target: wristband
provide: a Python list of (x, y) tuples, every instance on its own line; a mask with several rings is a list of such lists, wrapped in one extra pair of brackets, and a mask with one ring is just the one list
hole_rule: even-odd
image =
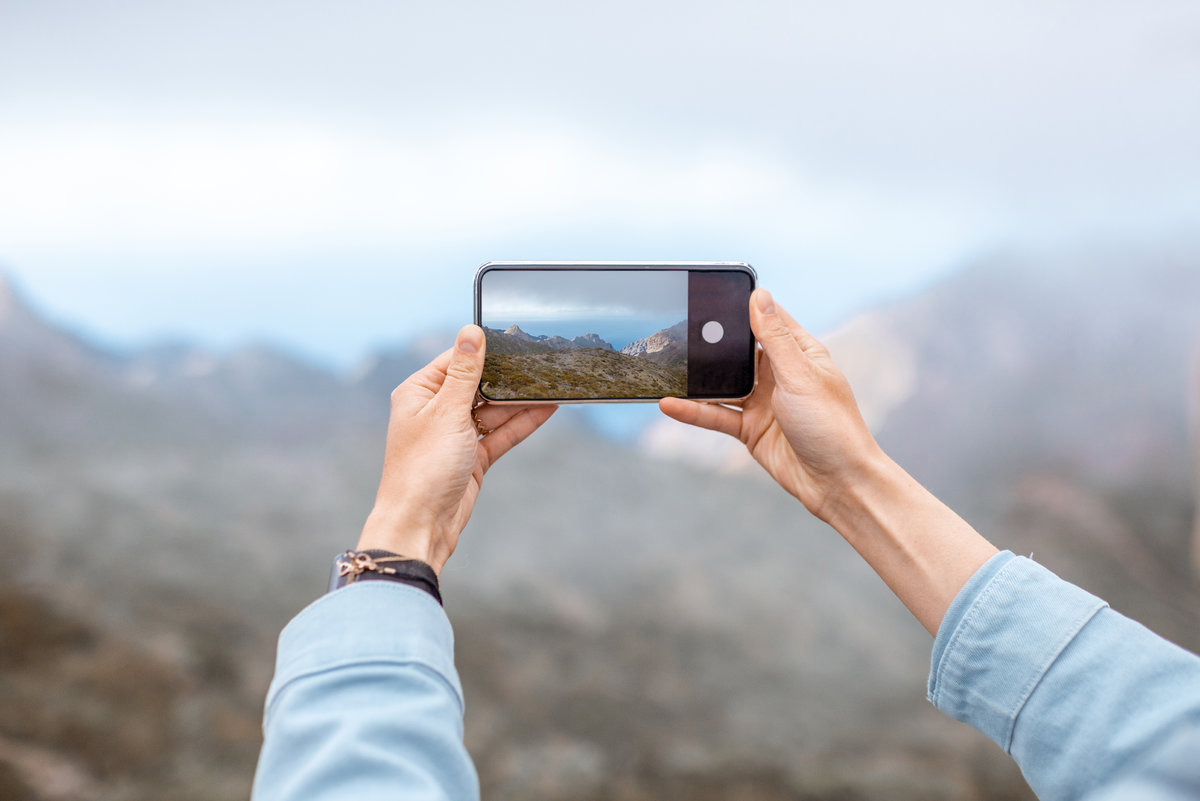
[(427, 592), (442, 604), (437, 575), (429, 565), (422, 561), (383, 550), (374, 549), (362, 551), (347, 551), (335, 557), (329, 584), (330, 592), (353, 583), (366, 580), (379, 580), (394, 581), (419, 588)]

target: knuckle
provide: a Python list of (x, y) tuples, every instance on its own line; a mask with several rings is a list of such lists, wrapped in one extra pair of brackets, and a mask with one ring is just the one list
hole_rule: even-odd
[(779, 339), (786, 338), (794, 338), (791, 330), (780, 320), (775, 318), (769, 321), (767, 328), (767, 333), (770, 337)]
[(476, 371), (476, 367), (470, 360), (463, 358), (455, 358), (451, 362), (447, 369), (447, 374), (459, 379), (467, 379), (473, 376)]

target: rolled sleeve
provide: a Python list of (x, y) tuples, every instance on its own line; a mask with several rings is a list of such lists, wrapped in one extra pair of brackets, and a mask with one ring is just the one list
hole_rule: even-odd
[(478, 780), (463, 744), (463, 696), (453, 657), (453, 632), (441, 606), (425, 591), (398, 583), (374, 582), (353, 585), (326, 595), (306, 608), (280, 634), (275, 676), (268, 692), (264, 717), (264, 743), (254, 784), (254, 801), (294, 799), (358, 799), (387, 793), (389, 797), (426, 800), (479, 798)]
[(982, 575), (977, 574), (959, 596), (939, 629), (935, 647), (941, 656), (932, 665), (928, 691), (929, 701), (952, 717), (968, 722), (1000, 745), (1009, 753), (1017, 717), (1045, 673), (1081, 629), (1106, 603), (1060, 579), (1034, 562), (1005, 552), (990, 559)]
[(1082, 797), (1162, 747), (1176, 729), (1200, 712), (1200, 659), (1108, 608), (1104, 601), (1065, 581), (1030, 560), (1006, 552), (993, 557), (964, 587), (946, 614), (935, 640), (928, 690), (929, 701), (943, 711), (983, 732), (1014, 757), (1034, 790), (1044, 801)]

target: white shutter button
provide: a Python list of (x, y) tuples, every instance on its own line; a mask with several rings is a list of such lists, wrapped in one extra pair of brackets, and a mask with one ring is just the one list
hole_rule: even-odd
[(712, 344), (720, 342), (723, 337), (724, 331), (723, 326), (718, 321), (709, 321), (704, 324), (701, 330), (701, 335), (705, 342)]

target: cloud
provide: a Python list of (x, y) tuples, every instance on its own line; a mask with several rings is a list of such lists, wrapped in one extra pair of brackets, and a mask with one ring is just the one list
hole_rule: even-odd
[(517, 271), (494, 270), (485, 274), (481, 285), (482, 311), (484, 321), (554, 321), (607, 318), (627, 319), (668, 317), (673, 319), (686, 317), (688, 309), (688, 280), (686, 271), (557, 271), (553, 270)]
[(867, 187), (810, 178), (779, 157), (698, 143), (680, 143), (670, 149), (637, 148), (636, 143), (607, 142), (578, 131), (481, 130), (445, 140), (406, 139), (297, 125), (188, 123), (9, 127), (0, 131), (0, 219), (4, 220), (3, 244), (20, 249), (77, 247), (113, 251), (216, 249), (245, 253), (291, 251), (317, 247), (433, 248), (449, 239), (493, 239), (515, 231), (583, 229), (598, 222), (634, 231), (709, 228), (779, 241), (803, 241), (852, 252), (864, 246), (855, 236), (866, 225), (874, 228), (893, 250), (946, 231), (948, 226), (972, 227), (963, 209), (935, 211), (921, 196), (893, 197)]

